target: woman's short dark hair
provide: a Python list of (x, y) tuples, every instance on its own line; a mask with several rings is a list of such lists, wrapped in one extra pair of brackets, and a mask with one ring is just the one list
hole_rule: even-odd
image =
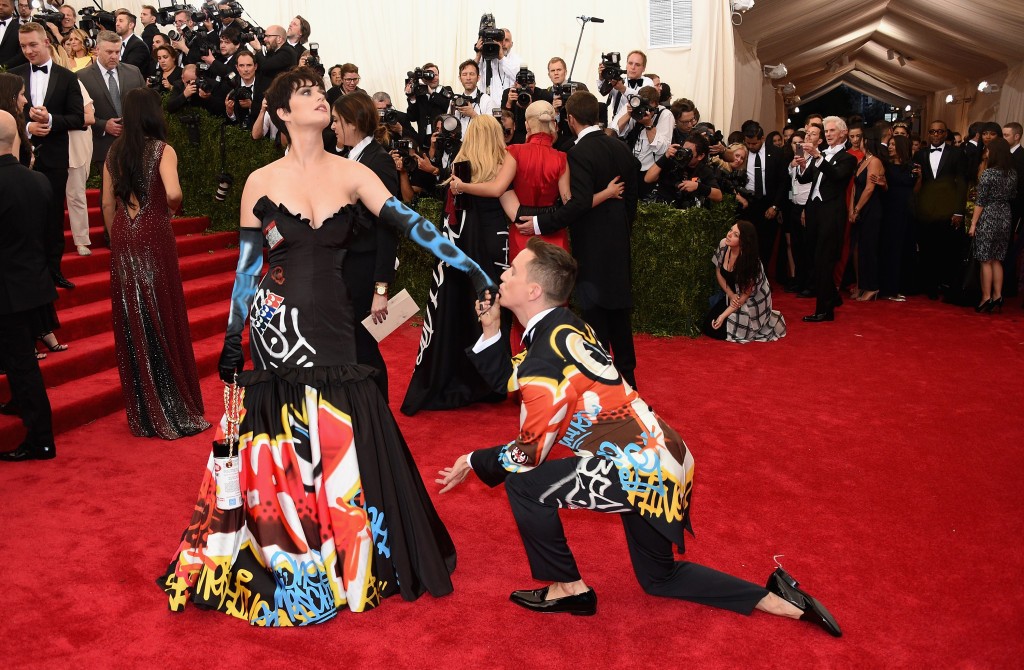
[(141, 207), (148, 199), (148, 184), (146, 180), (146, 145), (148, 140), (166, 141), (166, 126), (160, 96), (155, 90), (146, 87), (132, 89), (125, 95), (122, 110), (123, 131), (110, 148), (106, 163), (112, 179), (114, 192), (118, 199), (125, 203), (131, 202), (132, 195)]
[(338, 117), (352, 124), (365, 136), (373, 136), (378, 126), (379, 113), (371, 97), (363, 91), (357, 91), (341, 96), (334, 102), (334, 110)]
[(1010, 145), (1004, 138), (998, 137), (990, 142), (987, 146), (987, 168), (992, 169), (997, 169), (1006, 172), (1014, 168), (1010, 152)]
[(278, 74), (264, 93), (267, 106), (267, 112), (279, 133), (289, 136), (284, 123), (278, 115), (278, 110), (290, 111), (290, 97), (295, 91), (304, 86), (322, 87), (322, 78), (312, 69), (302, 66)]
[(170, 55), (171, 59), (175, 62), (175, 66), (177, 66), (177, 50), (173, 46), (167, 45), (157, 45), (152, 51), (153, 56), (154, 60), (156, 60), (160, 51), (166, 51)]
[(577, 263), (569, 253), (560, 247), (544, 241), (539, 237), (533, 236), (527, 243), (527, 249), (534, 253), (535, 257), (528, 265), (527, 272), (530, 280), (537, 282), (550, 302), (561, 305), (567, 302), (572, 291), (576, 277), (578, 268)]

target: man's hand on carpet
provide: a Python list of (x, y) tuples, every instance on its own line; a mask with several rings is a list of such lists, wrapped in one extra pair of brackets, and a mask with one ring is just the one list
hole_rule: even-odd
[(439, 493), (445, 493), (452, 489), (464, 481), (471, 470), (468, 461), (468, 455), (462, 455), (457, 459), (452, 467), (442, 469), (437, 474), (441, 477), (434, 481), (442, 486)]

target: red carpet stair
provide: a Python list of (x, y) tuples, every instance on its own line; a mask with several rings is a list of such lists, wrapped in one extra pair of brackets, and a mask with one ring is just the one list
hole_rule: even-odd
[[(92, 256), (78, 256), (69, 229), (65, 231), (65, 254), (62, 264), (63, 273), (77, 286), (72, 290), (58, 289), (59, 297), (56, 306), (61, 327), (56, 333), (58, 340), (69, 345), (68, 351), (51, 353), (40, 364), (52, 407), (54, 428), (60, 446), (59, 434), (113, 412), (122, 411), (124, 406), (114, 347), (114, 334), (111, 329), (110, 274), (110, 251), (103, 246), (102, 216), (96, 191), (88, 191)], [(237, 255), (237, 233), (203, 234), (210, 222), (206, 217), (186, 217), (172, 220), (196, 360), (200, 376), (214, 373), (222, 342)], [(25, 431), (17, 417), (0, 416), (0, 450), (7, 450), (21, 443)], [(0, 377), (0, 401), (10, 397), (6, 377)]]

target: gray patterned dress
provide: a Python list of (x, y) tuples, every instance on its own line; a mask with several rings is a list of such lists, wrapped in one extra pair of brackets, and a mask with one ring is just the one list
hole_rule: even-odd
[[(774, 341), (786, 336), (786, 323), (780, 312), (772, 309), (771, 291), (762, 267), (750, 296), (746, 303), (727, 318), (725, 324), (727, 341), (745, 343), (755, 341)], [(723, 238), (713, 258), (714, 265), (720, 268), (728, 248)], [(733, 286), (738, 294), (740, 288)]]
[(1016, 188), (1017, 182), (1016, 171), (1012, 169), (1006, 171), (990, 168), (982, 173), (977, 186), (976, 205), (984, 208), (976, 225), (974, 256), (978, 261), (1004, 260), (1010, 239), (1010, 230), (1011, 218), (1010, 201), (1016, 197)]

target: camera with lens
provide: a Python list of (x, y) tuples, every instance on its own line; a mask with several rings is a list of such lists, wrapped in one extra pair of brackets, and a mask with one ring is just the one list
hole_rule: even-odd
[(524, 109), (532, 103), (533, 99), (528, 86), (535, 85), (536, 80), (535, 74), (524, 65), (520, 69), (516, 75), (516, 84), (515, 89), (518, 96), (516, 102), (517, 106)]
[[(183, 4), (173, 4), (168, 6), (159, 8), (157, 14), (157, 23), (162, 26), (174, 25), (174, 15), (180, 12), (187, 12), (191, 13), (193, 9), (191, 6)], [(81, 14), (87, 10), (83, 9), (79, 13)], [(93, 8), (85, 8), (91, 11)]]
[(430, 103), (439, 108), (449, 108), (450, 105), (455, 97), (455, 94), (450, 86), (441, 86), (432, 94)]
[(603, 67), (601, 74), (601, 84), (599, 90), (602, 95), (607, 95), (612, 90), (615, 81), (623, 79), (625, 72), (621, 66), (621, 56), (619, 52), (601, 53), (601, 63)]
[(159, 72), (150, 76), (146, 80), (146, 85), (151, 88), (159, 90), (163, 90), (163, 74)]
[(627, 96), (627, 103), (631, 118), (636, 121), (640, 121), (647, 113), (652, 112), (655, 108), (651, 106), (647, 99), (639, 95), (632, 94)]
[(45, 12), (36, 12), (33, 16), (32, 20), (38, 23), (44, 23), (42, 22), (50, 23), (60, 28), (64, 17), (61, 12), (54, 12), (49, 11)]
[(249, 43), (255, 40), (263, 42), (265, 35), (265, 29), (258, 26), (251, 26), (240, 33), (240, 43)]
[(482, 42), (480, 49), (480, 53), (484, 59), (489, 59), (498, 58), (502, 48), (502, 44), (504, 37), (504, 29), (497, 29), (493, 14), (485, 14), (481, 17), (478, 35)]
[(252, 88), (244, 86), (239, 86), (231, 91), (229, 94), (230, 98), (237, 103), (248, 100), (249, 101), (253, 101), (253, 93)]
[(571, 95), (577, 91), (578, 87), (578, 83), (574, 82), (570, 82), (552, 86), (552, 93), (553, 97), (559, 99), (564, 103)]
[(399, 112), (390, 105), (386, 107), (378, 110), (379, 124), (387, 126), (393, 125), (399, 122)]
[(675, 171), (680, 171), (688, 167), (694, 156), (693, 150), (688, 147), (681, 146), (671, 158), (675, 164)]
[(208, 94), (212, 94), (216, 87), (219, 77), (210, 77), (208, 70), (210, 65), (201, 62), (199, 72), (197, 76), (196, 83), (197, 90)]
[(691, 132), (693, 134), (699, 134), (704, 136), (710, 146), (714, 146), (723, 143), (724, 137), (723, 133), (719, 130), (716, 130), (708, 124), (703, 122), (695, 125)]
[(452, 115), (444, 114), (437, 118), (441, 123), (436, 142), (437, 151), (451, 155), (457, 154), (462, 142), (461, 131), (461, 124), (458, 118)]
[[(403, 138), (390, 140), (389, 151), (397, 151), (401, 158), (404, 172), (411, 174), (417, 167), (418, 163), (415, 153), (415, 147), (414, 143), (411, 139)], [(379, 110), (382, 112), (386, 110)]]
[(474, 98), (468, 96), (464, 94), (456, 94), (452, 99), (451, 104), (453, 108), (459, 108), (474, 104)]
[(232, 1), (223, 3), (226, 7), (222, 10), (219, 5), (212, 2), (207, 3), (204, 8), (211, 19), (218, 21), (224, 18), (229, 18), (236, 19), (240, 18), (243, 12), (242, 6), (237, 2)]
[(92, 7), (86, 7), (78, 11), (78, 15), (82, 17), (79, 23), (79, 27), (83, 30), (95, 36), (101, 29), (115, 30), (116, 16), (111, 12), (96, 9)]
[(308, 52), (306, 56), (306, 66), (318, 73), (321, 77), (325, 75), (325, 69), (319, 56), (318, 48), (319, 46), (317, 42), (310, 42)]
[(433, 82), (436, 77), (436, 73), (432, 70), (420, 68), (417, 67), (412, 71), (407, 72), (406, 84), (412, 85), (410, 96), (418, 96), (425, 95), (429, 92), (428, 84)]

